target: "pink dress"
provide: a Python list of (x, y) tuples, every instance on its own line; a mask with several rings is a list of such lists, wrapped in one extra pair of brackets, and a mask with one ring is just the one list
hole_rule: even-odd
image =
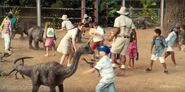
[(129, 43), (128, 50), (128, 54), (129, 58), (136, 58), (137, 56), (137, 51), (136, 40), (133, 40), (133, 41)]
[(47, 39), (46, 37), (45, 44), (46, 47), (50, 47), (54, 45), (55, 45), (54, 40), (54, 38), (52, 37), (48, 37)]

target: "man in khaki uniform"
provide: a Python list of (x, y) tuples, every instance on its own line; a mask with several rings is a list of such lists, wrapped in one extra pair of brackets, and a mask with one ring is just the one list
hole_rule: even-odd
[[(111, 54), (112, 52), (111, 56), (112, 62), (113, 67), (116, 67), (116, 63), (115, 65), (116, 59), (116, 55), (119, 54), (121, 55), (120, 60), (122, 70), (123, 69), (125, 69), (126, 56), (125, 56), (127, 52), (127, 50), (130, 40), (130, 36), (131, 32), (133, 32), (136, 38), (135, 26), (130, 18), (125, 15), (128, 15), (128, 12), (126, 12), (126, 8), (125, 7), (121, 7), (121, 8), (117, 13), (121, 15), (117, 17), (114, 22), (114, 34), (107, 40), (111, 41), (114, 37), (115, 39), (116, 40), (112, 43)], [(137, 42), (137, 39), (136, 40)]]

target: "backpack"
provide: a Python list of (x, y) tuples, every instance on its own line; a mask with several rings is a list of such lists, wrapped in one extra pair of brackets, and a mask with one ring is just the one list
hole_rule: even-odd
[(53, 28), (48, 28), (47, 31), (46, 36), (49, 37), (54, 37), (55, 33)]

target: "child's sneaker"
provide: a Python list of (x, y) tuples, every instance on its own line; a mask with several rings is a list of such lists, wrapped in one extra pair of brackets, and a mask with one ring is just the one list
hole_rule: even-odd
[(67, 64), (67, 67), (70, 67), (71, 65), (72, 64)]
[(112, 63), (112, 67), (115, 68), (118, 66), (114, 63)]
[(48, 55), (50, 54), (45, 54), (46, 57), (50, 56)]
[(121, 67), (120, 68), (124, 70), (125, 69), (125, 65), (121, 65)]
[(168, 70), (164, 70), (164, 73), (167, 74), (168, 74)]

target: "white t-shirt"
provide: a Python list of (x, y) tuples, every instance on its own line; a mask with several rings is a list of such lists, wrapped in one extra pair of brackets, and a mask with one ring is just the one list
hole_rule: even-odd
[(66, 20), (62, 22), (62, 28), (67, 28), (65, 29), (70, 30), (74, 28), (74, 26), (71, 21), (67, 20)]
[(115, 76), (113, 68), (111, 64), (111, 59), (107, 56), (105, 56), (101, 58), (96, 65), (95, 68), (98, 69), (102, 78), (100, 81), (100, 82), (105, 83), (110, 83), (114, 82)]
[[(104, 30), (102, 27), (98, 26), (97, 29), (92, 28), (91, 27), (90, 32), (92, 31), (95, 31), (93, 32), (99, 35), (92, 35), (93, 37), (93, 42), (96, 42), (103, 41), (104, 37), (104, 33), (105, 35)], [(90, 33), (90, 34), (91, 34), (92, 33)]]

